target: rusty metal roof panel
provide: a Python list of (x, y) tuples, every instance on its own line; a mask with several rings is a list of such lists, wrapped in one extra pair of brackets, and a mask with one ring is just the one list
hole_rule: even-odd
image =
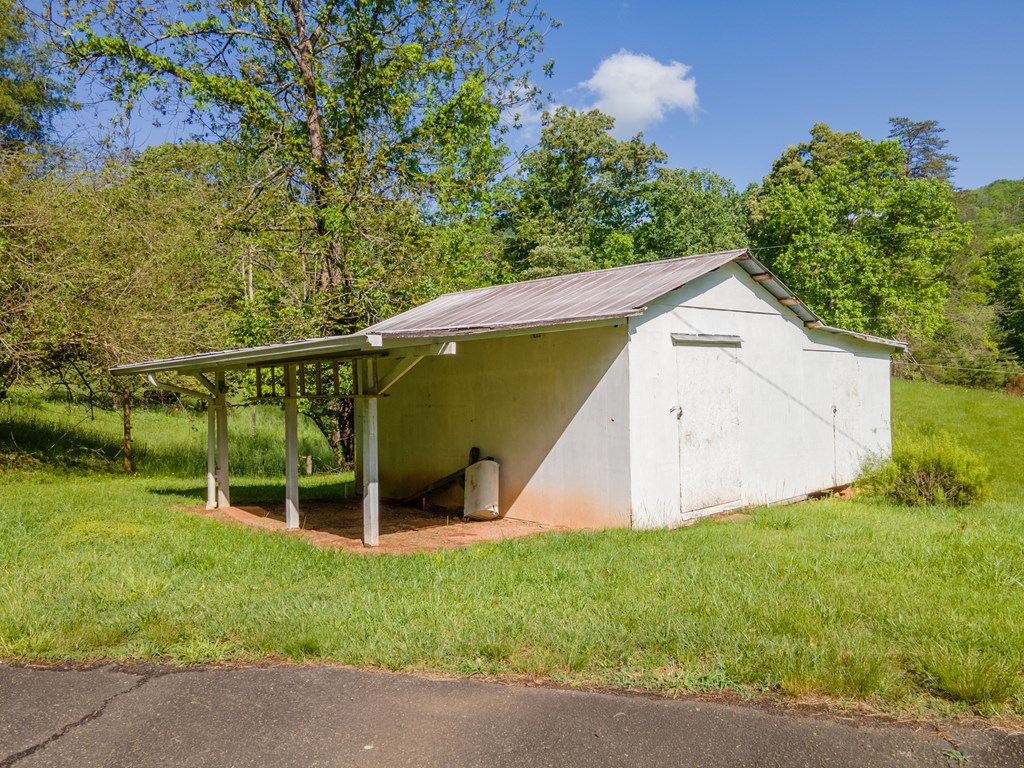
[(747, 253), (746, 249), (740, 249), (539, 279), (449, 294), (366, 328), (361, 333), (393, 337), (430, 337), (557, 325), (634, 316), (641, 313), (647, 303)]

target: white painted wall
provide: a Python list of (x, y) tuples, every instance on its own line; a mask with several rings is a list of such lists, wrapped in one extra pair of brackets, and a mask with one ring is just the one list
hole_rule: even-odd
[[(679, 379), (687, 365), (713, 367), (705, 373), (712, 392), (733, 390), (740, 400), (736, 407), (707, 394), (703, 420), (738, 419), (730, 460), (737, 463), (740, 487), (731, 506), (767, 503), (784, 500), (853, 480), (868, 454), (889, 454), (891, 440), (889, 398), (889, 349), (849, 337), (816, 330), (806, 331), (797, 317), (748, 277), (737, 264), (729, 264), (652, 303), (645, 314), (629, 322), (630, 460), (634, 526), (653, 527), (680, 524), (688, 515), (680, 505), (680, 497), (695, 496), (692, 486), (721, 472), (722, 451), (692, 477), (680, 476), (680, 434), (676, 411), (680, 404)], [(705, 349), (673, 346), (671, 333), (738, 335), (742, 346), (721, 350), (732, 359), (732, 368), (720, 362), (710, 363)], [(683, 403), (683, 419), (694, 403)]]
[[(493, 455), (500, 464), (500, 512), (511, 517), (578, 527), (628, 526), (630, 522), (629, 400), (626, 343), (626, 322), (617, 326), (480, 340), (459, 340), (455, 356), (427, 357), (394, 386), (379, 403), (381, 492), (384, 497), (400, 498), (467, 464), (469, 448), (477, 445), (485, 455)], [(381, 363), (380, 376), (387, 375), (387, 363)]]
[[(889, 349), (850, 337), (805, 329), (799, 319), (733, 263), (653, 302), (642, 316), (616, 326), (489, 339), (460, 340), (456, 356), (427, 357), (380, 400), (380, 483), (384, 497), (402, 497), (465, 465), (472, 445), (500, 462), (500, 510), (511, 517), (577, 527), (634, 526), (644, 528), (676, 525), (689, 517), (729, 507), (777, 502), (854, 480), (866, 456), (890, 452)], [(715, 349), (673, 345), (672, 333), (739, 336), (741, 347)], [(693, 450), (693, 434), (680, 439), (679, 405), (685, 418), (693, 418), (718, 441), (712, 448)]]

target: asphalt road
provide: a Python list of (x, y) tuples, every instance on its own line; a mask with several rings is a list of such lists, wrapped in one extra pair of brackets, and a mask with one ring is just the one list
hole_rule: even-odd
[[(697, 700), (674, 700), (495, 684), (470, 680), (443, 680), (324, 667), (292, 667), (233, 669), (100, 668), (89, 670), (46, 670), (0, 665), (0, 768), (58, 766), (125, 768), (172, 766), (277, 767), (407, 766), (452, 768), (530, 766), (585, 768), (660, 766), (707, 768), (854, 766), (1024, 768), (1024, 736), (958, 725), (902, 724)], [(952, 755), (954, 747), (967, 761)]]

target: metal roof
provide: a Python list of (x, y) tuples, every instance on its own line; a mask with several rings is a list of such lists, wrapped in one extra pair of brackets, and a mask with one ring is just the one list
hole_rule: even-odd
[(900, 349), (906, 348), (905, 343), (827, 326), (746, 248), (726, 251), (668, 259), (588, 272), (557, 276), (448, 294), (364, 329), (361, 333), (386, 339), (421, 338), (450, 338), (455, 336), (541, 327), (551, 327), (641, 315), (648, 303), (734, 260), (775, 298), (791, 310), (807, 327)]
[(747, 253), (742, 249), (644, 263), (588, 272), (557, 276), (483, 288), (444, 295), (430, 302), (366, 328), (362, 333), (379, 335), (386, 338), (419, 337), (435, 337), (545, 326), (552, 326), (634, 316), (642, 313), (647, 303)]
[(249, 348), (229, 350), (112, 367), (114, 375), (143, 374), (165, 371), (196, 372), (288, 363), (317, 359), (337, 359), (368, 354), (386, 354), (385, 347), (402, 347), (420, 340), (436, 341), (470, 335), (622, 319), (642, 314), (648, 303), (734, 260), (771, 295), (797, 316), (807, 328), (851, 337), (897, 349), (905, 349), (905, 343), (823, 325), (821, 320), (745, 248), (512, 283), (449, 294), (370, 326), (355, 334), (304, 340)]
[(233, 349), (116, 366), (109, 370), (114, 375), (145, 374), (171, 371), (182, 372), (198, 372), (220, 370), (242, 369), (257, 365), (268, 366), (309, 360), (353, 357), (370, 350), (366, 336), (358, 335), (324, 337), (246, 348)]

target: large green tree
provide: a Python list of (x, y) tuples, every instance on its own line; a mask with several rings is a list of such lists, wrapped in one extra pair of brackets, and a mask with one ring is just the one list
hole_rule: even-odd
[(98, 78), (127, 109), (147, 99), (158, 107), (183, 106), (192, 118), (252, 157), (273, 158), (276, 173), (288, 179), (303, 220), (318, 238), (310, 243), (312, 266), (310, 279), (323, 332), (346, 332), (365, 321), (356, 305), (358, 276), (351, 260), (360, 243), (388, 236), (379, 227), (381, 211), (398, 201), (444, 208), (473, 204), (500, 168), (501, 110), (533, 98), (527, 67), (541, 45), (543, 15), (526, 0), (442, 0), (426, 3), (409, 0), (286, 0), (282, 2), (221, 0), (163, 1), (141, 4), (127, 0), (61, 0), (49, 13), (66, 57), (81, 75)]
[(1001, 326), (1006, 333), (1005, 344), (1019, 359), (1024, 360), (1024, 233), (994, 239), (990, 243), (985, 255), (993, 285), (992, 293)]
[[(407, 254), (421, 217), (472, 213), (484, 202), (489, 185), (502, 168), (502, 112), (536, 99), (528, 69), (540, 48), (547, 21), (531, 0), (281, 0), (208, 0), (137, 2), (130, 0), (58, 0), (47, 4), (51, 27), (67, 60), (81, 76), (97, 79), (129, 111), (145, 100), (160, 110), (184, 109), (188, 117), (250, 158), (267, 162), (271, 187), (284, 180), (291, 195), (291, 214), (277, 226), (298, 232), (305, 263), (303, 305), (315, 333), (349, 333), (395, 305), (386, 267), (393, 254)], [(352, 456), (352, 400), (329, 405), (338, 425), (328, 436), (345, 444), (339, 452)]]
[(904, 152), (903, 167), (904, 174), (910, 178), (937, 178), (949, 181), (956, 168), (957, 156), (943, 151), (950, 142), (941, 135), (945, 130), (935, 120), (915, 121), (905, 117), (890, 117), (889, 121), (890, 127), (889, 138), (897, 141)]
[(650, 189), (650, 218), (641, 225), (638, 238), (640, 251), (649, 259), (668, 258), (735, 248), (746, 244), (744, 199), (727, 179), (709, 170), (659, 169), (658, 175)]
[(650, 217), (650, 195), (658, 166), (667, 155), (638, 136), (622, 142), (609, 135), (615, 119), (596, 110), (583, 113), (562, 106), (554, 112), (544, 114), (539, 145), (524, 156), (517, 174), (505, 181), (501, 222), (508, 236), (505, 253), (514, 276), (534, 277), (586, 270), (632, 262), (637, 258), (634, 236), (639, 226)]
[(49, 61), (45, 50), (36, 42), (23, 4), (13, 0), (0, 0), (0, 147), (8, 151), (12, 149), (42, 142), (46, 135), (52, 115), (64, 105), (64, 90), (49, 75)]
[(962, 250), (970, 236), (970, 227), (958, 222), (950, 185), (941, 179), (911, 179), (903, 172), (904, 152), (895, 140), (873, 142), (856, 133), (841, 133), (819, 123), (812, 128), (810, 140), (785, 150), (751, 200), (751, 237), (760, 257), (826, 321), (862, 331), (907, 339), (931, 336), (943, 324), (943, 309), (950, 293), (944, 270), (956, 253)]
[(5, 223), (0, 239), (0, 379), (7, 386), (22, 375), (44, 382), (62, 382), (72, 391), (86, 391), (95, 399), (114, 385), (104, 371), (108, 366), (139, 359), (177, 354), (183, 349), (202, 350), (224, 346), (230, 334), (224, 311), (243, 293), (239, 264), (250, 251), (235, 233), (225, 201), (233, 194), (222, 176), (226, 159), (213, 146), (158, 146), (129, 161), (110, 160), (96, 169), (62, 168), (51, 158), (44, 174), (40, 157), (9, 152), (0, 163), (0, 215)]

